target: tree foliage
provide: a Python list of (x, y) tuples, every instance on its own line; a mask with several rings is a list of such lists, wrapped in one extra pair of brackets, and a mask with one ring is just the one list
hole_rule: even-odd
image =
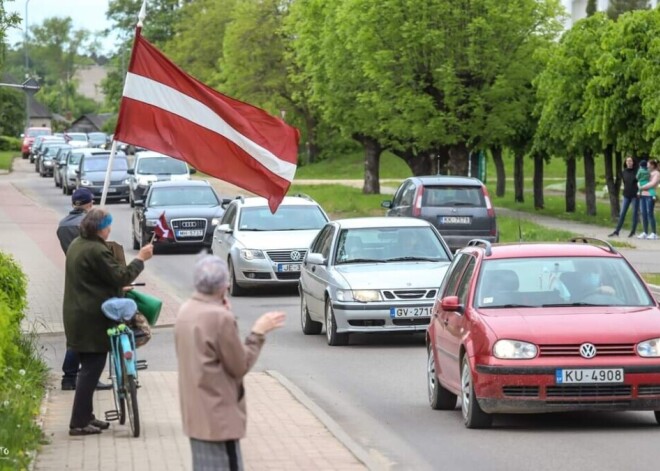
[(627, 12), (635, 10), (648, 9), (649, 7), (649, 0), (609, 0), (608, 4), (607, 14), (609, 18), (613, 20), (617, 20), (619, 16)]

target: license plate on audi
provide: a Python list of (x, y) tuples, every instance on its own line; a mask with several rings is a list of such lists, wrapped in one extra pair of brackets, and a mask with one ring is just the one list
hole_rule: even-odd
[(431, 313), (431, 307), (416, 307), (398, 308), (390, 307), (390, 318), (400, 318), (423, 317), (430, 317)]
[(204, 231), (200, 229), (201, 230), (181, 230), (177, 231), (177, 237), (200, 237), (204, 235)]
[(624, 368), (604, 368), (602, 369), (556, 369), (556, 384), (588, 384), (611, 383), (624, 383)]

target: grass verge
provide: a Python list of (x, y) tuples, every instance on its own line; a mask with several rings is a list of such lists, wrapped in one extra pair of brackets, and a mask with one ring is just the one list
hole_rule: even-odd
[(660, 273), (641, 273), (642, 277), (646, 280), (647, 283), (660, 286)]
[(14, 158), (15, 156), (16, 158), (16, 152), (14, 151), (0, 151), (0, 170), (11, 170), (12, 162)]

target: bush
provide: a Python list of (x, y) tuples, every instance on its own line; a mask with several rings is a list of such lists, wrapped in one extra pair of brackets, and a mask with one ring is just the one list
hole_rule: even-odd
[(23, 315), (26, 304), (26, 287), (27, 283), (26, 278), (20, 266), (14, 260), (11, 256), (0, 252), (0, 298), (5, 300), (10, 310), (16, 312), (19, 322), (23, 319)]
[(22, 145), (22, 140), (21, 139), (8, 136), (0, 136), (0, 151), (13, 151), (20, 152)]

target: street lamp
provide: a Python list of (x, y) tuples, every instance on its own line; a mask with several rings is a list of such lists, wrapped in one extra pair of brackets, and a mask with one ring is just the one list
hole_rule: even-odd
[[(25, 79), (28, 80), (29, 78), (29, 68), (27, 47), (28, 39), (28, 5), (30, 0), (25, 0), (25, 22), (24, 39), (24, 43)], [(30, 126), (30, 94), (26, 92), (25, 95), (25, 104), (26, 120), (25, 133), (27, 130)]]

